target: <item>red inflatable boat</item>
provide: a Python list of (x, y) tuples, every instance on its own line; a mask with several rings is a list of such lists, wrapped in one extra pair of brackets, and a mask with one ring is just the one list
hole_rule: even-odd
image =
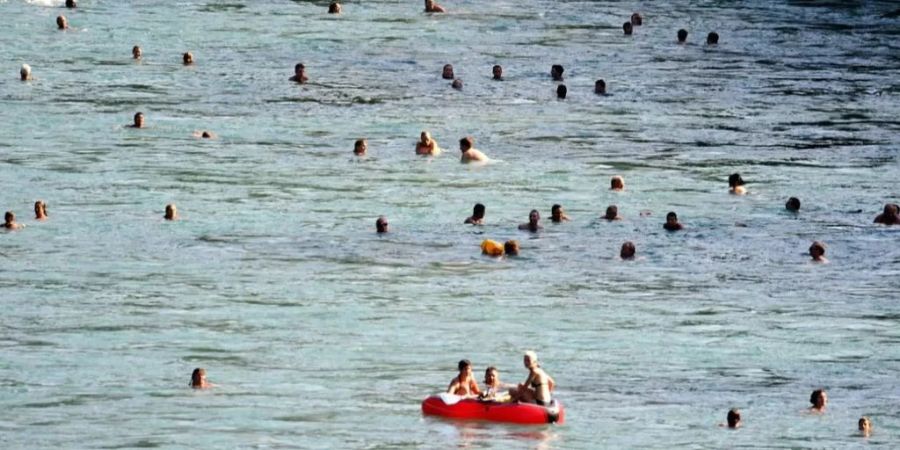
[(450, 419), (484, 421), (510, 423), (526, 425), (563, 424), (565, 416), (563, 405), (554, 399), (549, 406), (521, 403), (501, 403), (471, 399), (459, 399), (455, 396), (444, 394), (428, 397), (422, 403), (422, 410), (424, 415), (437, 416)]

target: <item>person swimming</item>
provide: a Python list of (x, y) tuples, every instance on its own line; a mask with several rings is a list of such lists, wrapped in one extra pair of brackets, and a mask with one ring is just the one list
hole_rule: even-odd
[(718, 33), (714, 32), (710, 32), (707, 37), (707, 45), (717, 45), (719, 41), (719, 37)]
[(875, 218), (873, 223), (888, 225), (888, 226), (900, 224), (900, 207), (896, 204), (890, 204), (885, 204), (885, 205), (882, 213)]
[(63, 15), (59, 15), (56, 19), (56, 23), (57, 25), (59, 30), (65, 30), (69, 28), (68, 22), (67, 18)]
[(473, 207), (473, 215), (464, 220), (464, 224), (483, 225), (484, 215), (485, 217), (486, 208), (484, 204), (478, 203)]
[(474, 397), (482, 394), (476, 381), (474, 378), (470, 360), (464, 359), (458, 362), (458, 369), (459, 373), (451, 382), (447, 389), (447, 393), (464, 397)]
[(624, 35), (629, 36), (633, 34), (633, 26), (630, 21), (629, 22), (625, 22), (623, 25), (623, 29)]
[(825, 412), (827, 403), (827, 396), (826, 392), (822, 389), (814, 390), (810, 396), (810, 402), (812, 405), (809, 409), (810, 412), (817, 413), (821, 414)]
[(363, 156), (367, 154), (367, 139), (363, 138), (355, 140), (353, 153), (357, 156)]
[(529, 220), (527, 223), (521, 224), (518, 227), (519, 230), (526, 230), (534, 233), (539, 231), (544, 228), (539, 224), (540, 216), (538, 210), (532, 210), (529, 214)]
[(465, 163), (472, 162), (481, 162), (488, 161), (488, 157), (480, 151), (474, 148), (474, 138), (468, 136), (461, 139), (459, 143), (461, 152), (461, 162)]
[(28, 64), (22, 64), (21, 68), (20, 69), (20, 77), (21, 81), (27, 81), (32, 80), (32, 70), (30, 65)]
[(633, 26), (642, 26), (642, 16), (637, 12), (636, 12), (631, 15), (630, 21)]
[(514, 401), (525, 403), (535, 403), (541, 406), (548, 406), (552, 403), (551, 393), (555, 388), (555, 381), (540, 366), (535, 352), (531, 351), (526, 351), (523, 360), (523, 364), (528, 369), (529, 374), (524, 383), (518, 385), (515, 389), (510, 391), (511, 396)]
[(45, 202), (41, 200), (39, 200), (34, 203), (35, 220), (41, 221), (46, 220), (48, 216), (46, 208), (47, 206)]
[(563, 81), (564, 66), (557, 64), (551, 65), (551, 70), (550, 74), (553, 81)]
[(192, 65), (194, 62), (194, 57), (192, 53), (190, 52), (185, 52), (183, 55), (183, 65)]
[(744, 181), (739, 173), (735, 173), (730, 175), (728, 180), (729, 186), (729, 192), (734, 195), (745, 195), (747, 192), (744, 186), (745, 182)]
[(16, 222), (15, 214), (11, 211), (7, 211), (5, 214), (5, 221), (2, 227), (8, 230), (17, 230), (21, 229), (25, 227), (25, 225), (20, 223)]
[(342, 11), (342, 6), (340, 3), (336, 2), (332, 2), (329, 6), (328, 13), (331, 14), (340, 14)]
[(557, 98), (562, 100), (566, 98), (567, 94), (567, 87), (563, 84), (561, 84), (557, 86), (556, 94), (557, 92)]
[(380, 234), (388, 233), (388, 227), (389, 225), (387, 220), (385, 216), (381, 216), (377, 218), (376, 223), (376, 231), (379, 235)]
[(65, 5), (68, 8), (72, 9), (77, 7), (77, 4), (75, 0), (66, 0)]
[(200, 131), (196, 131), (192, 133), (193, 137), (197, 138), (206, 139), (214, 139), (217, 137), (216, 134), (210, 131), (206, 130), (202, 130)]
[(605, 214), (602, 218), (608, 221), (617, 221), (622, 219), (618, 214), (618, 209), (616, 205), (609, 205), (606, 210)]
[(424, 155), (435, 156), (439, 155), (442, 151), (437, 142), (432, 137), (428, 131), (422, 131), (420, 135), (420, 140), (416, 144), (415, 150), (417, 155)]
[(192, 373), (191, 378), (190, 387), (194, 389), (207, 389), (215, 386), (207, 381), (207, 376), (205, 368), (195, 368)]
[(492, 68), (492, 79), (498, 81), (502, 81), (503, 79), (502, 75), (503, 71), (501, 66), (499, 65), (494, 65)]
[(742, 420), (740, 412), (738, 409), (732, 408), (728, 413), (726, 419), (727, 427), (733, 429), (739, 428), (742, 424)]
[(630, 241), (627, 241), (622, 244), (620, 251), (620, 258), (624, 260), (630, 260), (635, 258), (636, 248), (634, 243)]
[(625, 185), (623, 177), (616, 175), (611, 178), (610, 185), (611, 185), (610, 189), (614, 191), (621, 191), (625, 190)]
[(141, 112), (137, 112), (133, 117), (133, 124), (129, 126), (132, 128), (144, 128), (145, 126), (145, 121), (144, 114)]
[(299, 84), (307, 83), (308, 77), (305, 70), (305, 65), (302, 63), (297, 63), (295, 66), (295, 74), (289, 78), (289, 81), (293, 81)]
[(603, 79), (599, 79), (595, 81), (595, 88), (594, 90), (595, 94), (600, 95), (606, 95), (607, 91), (606, 83)]
[(142, 50), (140, 46), (136, 45), (134, 45), (132, 51), (132, 55), (134, 60), (141, 60), (142, 58)]
[(664, 229), (668, 231), (675, 231), (682, 230), (684, 227), (678, 220), (677, 214), (674, 212), (669, 212), (666, 217), (666, 222), (663, 226)]
[(164, 219), (168, 221), (173, 221), (179, 218), (177, 210), (176, 205), (172, 203), (165, 205), (165, 210)]
[(507, 256), (518, 256), (520, 251), (520, 247), (518, 241), (514, 240), (509, 240), (504, 243), (504, 251)]
[(451, 80), (455, 79), (453, 67), (451, 64), (445, 64), (442, 69), (442, 78), (446, 80)]
[(510, 394), (507, 392), (503, 392), (504, 389), (508, 389), (509, 387), (500, 381), (498, 368), (490, 365), (485, 371), (485, 376), (484, 380), (485, 386), (485, 390), (479, 395), (479, 399), (483, 401), (490, 401), (503, 403), (511, 400)]
[(677, 42), (680, 44), (685, 44), (688, 36), (688, 31), (684, 29), (679, 29), (677, 33)]
[(458, 90), (462, 90), (463, 88), (463, 83), (461, 79), (454, 79), (451, 85), (452, 88)]
[(814, 262), (823, 263), (828, 263), (828, 261), (825, 257), (825, 253), (826, 247), (824, 243), (820, 241), (814, 241), (809, 248), (809, 253), (811, 257)]
[(562, 208), (560, 204), (554, 204), (551, 208), (551, 221), (554, 223), (559, 223), (570, 220), (569, 216), (566, 215)]
[(425, 12), (430, 13), (445, 13), (446, 9), (438, 4), (433, 0), (425, 0)]
[(864, 416), (858, 420), (858, 429), (864, 437), (870, 437), (872, 430), (872, 425), (870, 419)]
[(787, 201), (785, 205), (786, 210), (793, 212), (797, 212), (800, 210), (801, 204), (800, 200), (796, 197), (790, 197)]

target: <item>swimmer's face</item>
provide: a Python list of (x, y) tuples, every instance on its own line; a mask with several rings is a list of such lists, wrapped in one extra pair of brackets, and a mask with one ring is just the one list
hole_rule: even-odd
[(529, 215), (529, 221), (533, 223), (537, 223), (539, 221), (540, 217), (539, 213), (536, 211), (532, 211)]
[(57, 19), (57, 24), (59, 29), (64, 29), (68, 28), (68, 26), (67, 19), (63, 16), (59, 16)]
[(450, 65), (445, 65), (443, 68), (442, 73), (443, 77), (448, 78), (453, 78), (454, 74), (453, 67)]
[(139, 114), (134, 117), (134, 126), (138, 128), (143, 128), (144, 126), (144, 116), (141, 114)]
[(363, 141), (358, 142), (355, 149), (357, 153), (365, 153), (367, 150), (367, 143), (364, 139)]
[(192, 64), (193, 62), (193, 56), (190, 52), (183, 54), (183, 63), (186, 64)]
[(501, 78), (502, 74), (502, 68), (499, 66), (494, 66), (492, 70), (493, 76), (496, 80), (497, 79)]
[(429, 134), (426, 132), (422, 132), (420, 138), (421, 136), (421, 142), (425, 144), (429, 144), (431, 139), (430, 138)]
[(136, 46), (136, 47), (133, 48), (133, 58), (136, 59), (141, 59), (142, 55), (142, 50), (141, 48)]
[(678, 222), (678, 220), (676, 216), (667, 216), (666, 221), (667, 224), (672, 225), (676, 225)]

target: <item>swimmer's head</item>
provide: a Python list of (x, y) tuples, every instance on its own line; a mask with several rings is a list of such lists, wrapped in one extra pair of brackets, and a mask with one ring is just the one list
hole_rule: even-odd
[(201, 134), (201, 138), (212, 138), (212, 137), (211, 133), (207, 131), (203, 131)]
[(458, 369), (461, 374), (470, 370), (471, 370), (471, 363), (468, 359), (463, 359), (458, 362)]
[(329, 8), (328, 13), (333, 14), (340, 14), (342, 10), (342, 7), (340, 3), (336, 2), (332, 2), (329, 6)]
[(728, 180), (729, 186), (733, 188), (735, 187), (744, 185), (745, 183), (740, 174), (739, 173), (735, 173), (731, 175), (730, 175)]
[(206, 370), (202, 368), (195, 368), (192, 373), (191, 380), (191, 387), (196, 388), (204, 387), (203, 386), (206, 380)]
[(63, 30), (68, 28), (68, 22), (66, 17), (62, 15), (61, 15), (57, 17), (56, 22), (58, 26), (58, 29)]
[(376, 221), (376, 232), (379, 233), (387, 233), (388, 231), (388, 225), (389, 225), (387, 220), (384, 216), (380, 216)]
[(666, 223), (669, 225), (676, 225), (678, 222), (678, 218), (676, 213), (674, 212), (668, 212), (666, 216)]
[(795, 212), (800, 210), (801, 204), (800, 200), (796, 197), (790, 197), (787, 202), (786, 201), (785, 208), (789, 211), (793, 211)]
[(558, 64), (555, 64), (551, 66), (551, 76), (553, 80), (559, 81), (563, 80), (563, 76), (564, 70), (563, 66)]
[(451, 87), (455, 89), (460, 90), (463, 88), (463, 83), (461, 79), (454, 79), (452, 83), (451, 82)]
[(66, 0), (65, 5), (68, 8), (76, 8), (77, 6), (77, 4), (75, 0)]
[(23, 64), (20, 69), (20, 76), (22, 81), (26, 81), (31, 79), (31, 70), (32, 72), (31, 66), (27, 64)]
[[(812, 258), (817, 260), (822, 258), (825, 254), (826, 245), (820, 241), (814, 241), (809, 248), (809, 253)], [(822, 391), (820, 390), (815, 392)]]
[(473, 217), (477, 219), (482, 219), (485, 215), (486, 209), (485, 205), (481, 204), (482, 203), (478, 203), (474, 206), (473, 211)]
[(136, 45), (134, 45), (132, 51), (133, 59), (141, 59), (142, 57), (142, 50), (140, 46)]
[(636, 248), (634, 243), (630, 241), (627, 241), (622, 244), (620, 251), (620, 257), (623, 259), (633, 259), (636, 252)]
[(495, 65), (492, 67), (492, 71), (493, 79), (497, 80), (501, 80), (502, 78), (502, 67), (499, 65)]
[(559, 204), (554, 204), (551, 208), (551, 220), (555, 222), (558, 222), (562, 220), (563, 211), (561, 205)]
[(810, 402), (815, 409), (822, 409), (826, 406), (827, 402), (827, 396), (826, 392), (822, 389), (817, 389), (812, 392), (810, 398)]
[(710, 45), (714, 45), (718, 44), (719, 39), (719, 35), (715, 32), (710, 32), (708, 35), (707, 40), (707, 44)]
[(363, 138), (356, 140), (354, 146), (354, 154), (359, 155), (365, 155), (367, 151), (367, 140)]
[(431, 136), (429, 132), (427, 131), (422, 131), (420, 135), (421, 142), (426, 145), (430, 143), (431, 141)]
[(177, 219), (177, 209), (175, 204), (170, 203), (166, 205), (164, 219), (167, 220), (173, 220)]
[(729, 428), (736, 428), (740, 426), (741, 420), (741, 415), (738, 409), (731, 409), (727, 415), (727, 424)]
[(625, 22), (623, 25), (623, 31), (625, 35), (632, 35), (633, 31), (633, 26), (631, 22), (629, 21), (630, 22)]
[(633, 26), (641, 26), (642, 24), (642, 16), (638, 13), (636, 12), (631, 15), (630, 21)]
[(867, 434), (871, 432), (872, 428), (871, 422), (869, 418), (864, 416), (859, 419), (858, 424), (858, 430), (862, 433)]
[(47, 217), (46, 209), (46, 203), (41, 200), (37, 200), (34, 205), (34, 210), (36, 219), (42, 219)]
[(15, 221), (15, 214), (11, 211), (6, 211), (5, 214), (5, 222), (7, 223), (11, 223)]
[(520, 248), (518, 241), (514, 240), (509, 240), (504, 243), (504, 252), (509, 256), (518, 256)]
[(526, 368), (530, 368), (535, 366), (539, 364), (538, 357), (534, 351), (529, 350), (524, 353), (523, 362)]
[(532, 210), (529, 214), (529, 223), (533, 224), (537, 224), (540, 219), (540, 215), (538, 211), (536, 210)]
[(898, 212), (898, 208), (896, 204), (885, 204), (884, 208), (883, 209), (883, 214), (887, 216), (897, 215), (899, 211)]
[(133, 120), (133, 126), (136, 128), (143, 128), (145, 122), (144, 118), (144, 114), (142, 112), (138, 112), (134, 115)]
[(602, 79), (600, 79), (595, 81), (595, 93), (598, 94), (606, 94), (606, 82)]
[(454, 75), (453, 66), (450, 64), (446, 64), (443, 66), (442, 73), (442, 78), (447, 79), (454, 79)]
[(619, 191), (624, 190), (625, 186), (623, 177), (616, 175), (618, 176), (613, 176), (611, 179), (611, 188), (609, 189)]
[(567, 87), (562, 84), (557, 86), (557, 97), (560, 99), (565, 99), (567, 95)]
[(194, 58), (192, 53), (190, 52), (185, 52), (183, 55), (183, 64), (186, 65), (190, 65), (194, 63)]
[(677, 33), (677, 38), (679, 43), (685, 43), (688, 36), (688, 31), (684, 29), (679, 29)]
[(604, 216), (605, 219), (610, 220), (615, 220), (618, 216), (618, 209), (616, 205), (611, 205), (607, 207), (606, 212)]
[(473, 138), (469, 136), (462, 138), (459, 142), (460, 148), (462, 152), (466, 152), (474, 146), (474, 138)]
[(295, 75), (300, 76), (304, 75), (305, 71), (305, 65), (302, 63), (299, 63), (295, 64)]

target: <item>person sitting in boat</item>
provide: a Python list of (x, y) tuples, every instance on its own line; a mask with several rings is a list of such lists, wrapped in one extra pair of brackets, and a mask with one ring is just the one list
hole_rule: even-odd
[(507, 388), (511, 387), (500, 382), (498, 368), (491, 366), (486, 369), (484, 382), (485, 384), (485, 389), (478, 398), (484, 401), (509, 402), (511, 398)]
[(459, 375), (452, 380), (447, 390), (447, 393), (464, 397), (474, 397), (480, 395), (481, 391), (475, 379), (472, 371), (471, 362), (465, 359), (458, 362)]
[(536, 353), (532, 351), (526, 351), (524, 357), (523, 362), (525, 367), (529, 370), (529, 375), (527, 379), (514, 390), (509, 391), (513, 400), (524, 403), (535, 403), (541, 406), (549, 406), (551, 402), (550, 392), (555, 388), (555, 382), (540, 366)]

